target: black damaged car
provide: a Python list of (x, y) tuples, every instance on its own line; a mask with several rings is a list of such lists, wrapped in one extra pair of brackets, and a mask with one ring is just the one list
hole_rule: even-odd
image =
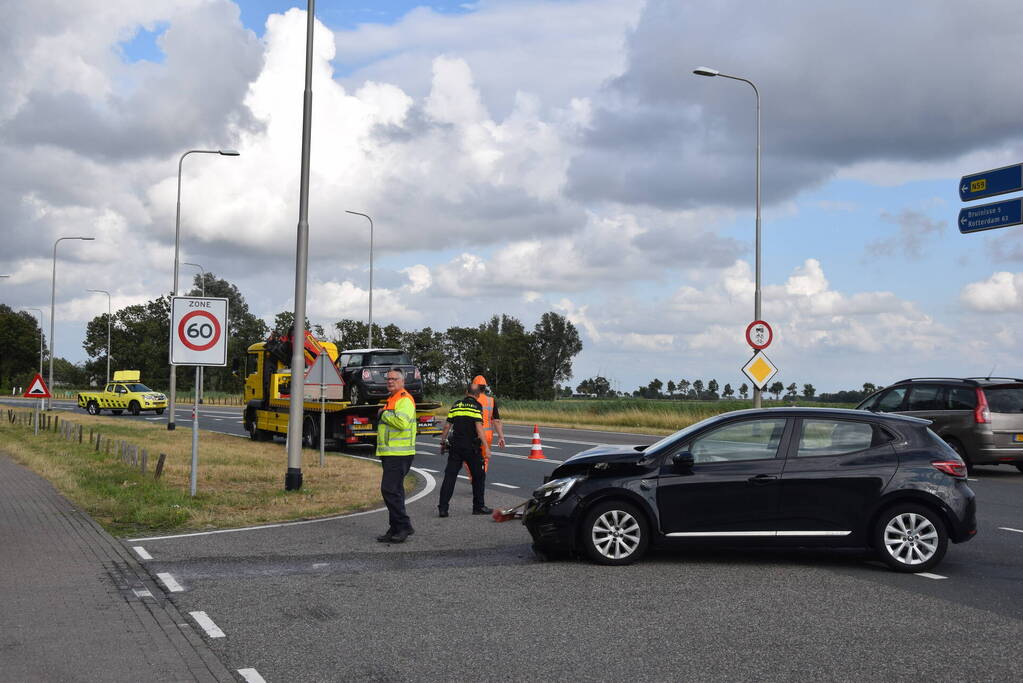
[(626, 565), (642, 557), (652, 543), (665, 545), (690, 543), (860, 547), (872, 548), (880, 559), (897, 572), (923, 572), (940, 563), (950, 543), (969, 541), (976, 532), (974, 494), (967, 484), (965, 462), (928, 427), (929, 421), (900, 415), (871, 414), (853, 410), (806, 408), (778, 408), (730, 412), (699, 422), (648, 446), (624, 447), (601, 446), (576, 455), (558, 467), (527, 503), (523, 521), (533, 539), (535, 551), (548, 555), (581, 554), (600, 564)]

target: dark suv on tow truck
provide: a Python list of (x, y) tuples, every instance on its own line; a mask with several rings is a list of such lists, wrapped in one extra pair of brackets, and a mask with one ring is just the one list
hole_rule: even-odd
[(385, 374), (393, 368), (399, 369), (404, 375), (404, 386), (417, 404), (423, 402), (423, 383), (420, 371), (412, 362), (408, 354), (401, 349), (389, 348), (344, 350), (339, 356), (337, 364), (345, 383), (344, 398), (354, 404), (376, 403), (385, 399), (390, 395), (385, 382)]
[(897, 413), (931, 420), (932, 430), (949, 444), (963, 459), (971, 470), (976, 465), (1013, 465), (1023, 473), (1023, 379), (992, 377), (975, 378), (912, 378), (899, 381), (871, 395), (859, 404), (858, 409), (879, 413)]

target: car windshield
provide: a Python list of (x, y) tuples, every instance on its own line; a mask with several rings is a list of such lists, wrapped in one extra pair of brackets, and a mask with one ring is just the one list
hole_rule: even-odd
[(134, 383), (126, 385), (129, 392), (151, 392), (152, 390), (144, 384), (140, 383)]
[(719, 420), (720, 416), (718, 415), (703, 420), (665, 437), (644, 449), (644, 454), (651, 455), (657, 455), (665, 450), (670, 449), (673, 445), (686, 439), (690, 435), (705, 426)]
[(369, 366), (388, 365), (394, 366), (399, 365), (411, 365), (410, 359), (406, 353), (402, 352), (384, 352), (370, 354), (367, 358), (365, 365)]
[(1010, 386), (1008, 387), (985, 388), (984, 393), (986, 397), (990, 411), (994, 413), (1019, 413), (1023, 412), (1023, 386)]

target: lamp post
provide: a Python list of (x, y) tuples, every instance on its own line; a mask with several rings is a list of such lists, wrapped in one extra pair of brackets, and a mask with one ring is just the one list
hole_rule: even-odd
[[(56, 260), (57, 246), (61, 241), (70, 240), (93, 241), (94, 237), (75, 236), (58, 238), (54, 243), (53, 252), (53, 262), (51, 286), (50, 333), (50, 340), (51, 344), (49, 361), (48, 386), (52, 395), (54, 389), (53, 382), (53, 373), (55, 350), (54, 326), (55, 314), (55, 296), (56, 274)], [(52, 405), (52, 397), (45, 405), (45, 407)]]
[(107, 350), (107, 359), (106, 382), (109, 383), (111, 375), (110, 371), (111, 353), (111, 296), (109, 292), (105, 290), (89, 289), (86, 291), (106, 294), (108, 301), (108, 308), (107, 325), (108, 331), (106, 352)]
[(368, 220), (370, 225), (370, 258), (369, 281), (369, 305), (368, 344), (367, 348), (372, 348), (373, 326), (373, 253), (374, 231), (374, 225), (372, 219), (369, 215), (363, 213), (352, 211), (346, 211), (346, 213), (362, 216)]
[[(188, 150), (180, 156), (178, 168), (174, 258), (173, 281), (172, 296), (178, 296), (179, 274), (180, 229), (182, 165), (186, 156), (193, 153), (202, 154), (218, 154), (222, 156), (239, 156), (240, 152), (233, 150), (197, 150)], [(176, 374), (176, 366), (171, 363), (168, 409), (169, 412), (167, 430), (175, 430)]]
[[(203, 366), (196, 366), (196, 385), (195, 389), (196, 395), (196, 401), (199, 405), (203, 403), (202, 392), (204, 377)], [(185, 262), (183, 265), (193, 266), (199, 269), (201, 278), (200, 282), (201, 296), (205, 298), (205, 269), (199, 264), (195, 263)]]
[[(722, 77), (747, 83), (752, 88), (755, 95), (756, 111), (755, 162), (755, 175), (756, 179), (755, 200), (756, 204), (755, 215), (755, 305), (754, 320), (761, 320), (761, 152), (761, 112), (759, 91), (756, 85), (749, 79), (724, 73), (708, 67), (699, 67), (692, 72), (697, 75), (709, 77)], [(758, 408), (762, 407), (761, 388), (754, 385), (753, 407)]]
[(302, 486), (301, 453), (302, 445), (302, 427), (304, 423), (304, 343), (307, 275), (308, 265), (308, 206), (312, 111), (312, 74), (315, 15), (315, 0), (307, 0), (307, 21), (304, 88), (303, 95), (303, 118), (301, 148), (299, 216), (297, 228), (294, 315), (292, 336), (291, 379), (287, 450), (288, 464), (285, 479), (285, 491), (300, 490)]

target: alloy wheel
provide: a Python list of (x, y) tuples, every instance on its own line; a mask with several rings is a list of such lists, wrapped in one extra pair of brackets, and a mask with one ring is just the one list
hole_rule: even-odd
[(622, 510), (612, 509), (599, 516), (593, 523), (591, 534), (593, 545), (600, 554), (610, 559), (618, 560), (628, 557), (636, 551), (641, 541), (641, 528), (636, 519), (630, 514)]
[(920, 565), (930, 560), (937, 552), (939, 541), (938, 533), (934, 525), (926, 516), (913, 512), (903, 512), (890, 519), (884, 530), (883, 540), (886, 551), (897, 561), (905, 565)]

